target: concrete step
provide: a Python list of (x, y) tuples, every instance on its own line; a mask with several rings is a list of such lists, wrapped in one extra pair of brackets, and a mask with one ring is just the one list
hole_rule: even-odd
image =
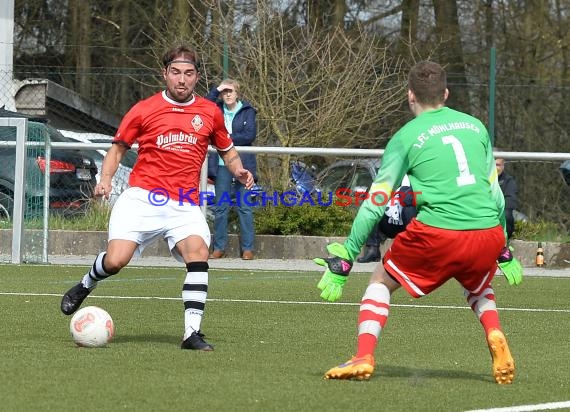
[[(315, 257), (326, 255), (326, 244), (333, 242), (342, 242), (346, 238), (340, 237), (295, 236), (255, 235), (255, 259), (311, 259)], [(107, 232), (93, 231), (74, 231), (52, 230), (49, 234), (49, 242), (48, 255), (70, 255), (81, 256), (95, 255), (100, 251), (105, 249), (107, 241)], [(570, 243), (542, 242), (544, 253), (545, 266), (549, 268), (570, 268)], [(515, 249), (515, 255), (525, 267), (535, 267), (535, 262), (537, 242), (514, 240), (510, 243)], [(42, 249), (42, 232), (38, 230), (26, 230), (27, 241), (23, 253), (41, 254)], [(165, 257), (170, 256), (166, 241), (161, 240), (156, 242), (145, 250), (144, 256), (150, 256)], [(0, 232), (0, 255), (11, 255), (12, 231), (3, 228)], [(230, 235), (226, 254), (226, 258), (240, 258), (238, 235)], [(388, 249), (391, 243), (391, 238), (381, 245), (382, 254)]]

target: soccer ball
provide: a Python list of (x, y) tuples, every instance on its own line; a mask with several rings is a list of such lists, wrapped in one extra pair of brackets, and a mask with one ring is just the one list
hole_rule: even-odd
[(70, 331), (74, 342), (81, 347), (104, 347), (111, 340), (114, 334), (114, 324), (112, 319), (108, 313), (100, 307), (94, 306), (88, 306), (77, 311), (73, 316), (70, 322)]

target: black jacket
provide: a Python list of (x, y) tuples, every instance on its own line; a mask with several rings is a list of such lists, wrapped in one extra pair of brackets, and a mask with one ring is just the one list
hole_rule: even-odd
[[(252, 146), (257, 135), (256, 116), (257, 111), (247, 100), (241, 100), (242, 106), (235, 115), (232, 122), (232, 130), (231, 137), (235, 146)], [(252, 153), (240, 153), (240, 157), (242, 161), (244, 168), (249, 170), (257, 181), (256, 166), (256, 156)], [(208, 177), (215, 179), (217, 173), (219, 158), (218, 153), (208, 155)], [(220, 93), (216, 88), (212, 88), (206, 97), (209, 100), (216, 102), (216, 103), (223, 112), (223, 102), (218, 100)]]
[(518, 190), (516, 182), (514, 178), (510, 175), (504, 171), (498, 177), (498, 181), (501, 189), (503, 193), (505, 200), (505, 209), (509, 209), (513, 210), (517, 208), (518, 204)]

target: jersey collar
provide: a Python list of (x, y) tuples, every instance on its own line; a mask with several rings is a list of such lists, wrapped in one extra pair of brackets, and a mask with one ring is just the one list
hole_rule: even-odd
[(163, 91), (162, 92), (162, 96), (164, 100), (171, 104), (179, 106), (188, 106), (194, 103), (195, 101), (195, 96), (193, 93), (192, 98), (190, 101), (183, 103), (178, 102), (168, 97), (166, 93), (166, 90), (165, 90)]

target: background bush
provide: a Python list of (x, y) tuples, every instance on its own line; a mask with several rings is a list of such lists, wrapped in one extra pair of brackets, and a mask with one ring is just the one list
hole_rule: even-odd
[(539, 220), (537, 221), (519, 221), (515, 222), (515, 230), (513, 237), (517, 239), (531, 241), (540, 241), (563, 242), (570, 242), (570, 235), (567, 233), (561, 233), (557, 224), (556, 223)]
[[(355, 208), (338, 206), (334, 204), (330, 206), (313, 206), (309, 204), (298, 206), (287, 206), (281, 205), (260, 207), (255, 210), (255, 230), (257, 235), (295, 235), (318, 236), (339, 236), (343, 237), (348, 235), (357, 210)], [(110, 208), (99, 201), (93, 201), (92, 205), (85, 214), (71, 218), (53, 215), (49, 219), (49, 230), (107, 231), (110, 214)], [(515, 221), (515, 231), (512, 238), (527, 241), (570, 242), (570, 234), (560, 231), (559, 225), (553, 222), (542, 220)], [(235, 234), (239, 233), (239, 223), (236, 212), (231, 210), (228, 224), (229, 232)], [(40, 229), (44, 226), (41, 218), (26, 221), (25, 226), (30, 229)], [(12, 227), (12, 221), (2, 221), (0, 225), (0, 229), (8, 229)], [(213, 222), (209, 221), (210, 227), (213, 233)]]
[(326, 236), (345, 236), (349, 233), (356, 211), (356, 209), (334, 205), (328, 206), (313, 206), (309, 204), (305, 204), (298, 206), (285, 206), (280, 204), (276, 206), (269, 206), (261, 207), (255, 211), (255, 222), (256, 234), (287, 235)]

